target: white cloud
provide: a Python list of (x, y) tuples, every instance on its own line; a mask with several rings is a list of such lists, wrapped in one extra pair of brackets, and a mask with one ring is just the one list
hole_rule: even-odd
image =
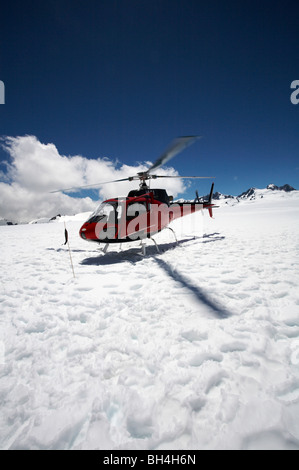
[[(22, 136), (20, 137), (7, 137), (3, 139), (3, 146), (10, 156), (10, 160), (6, 163), (7, 173), (0, 172), (0, 217), (19, 222), (26, 221), (40, 217), (50, 217), (59, 213), (68, 215), (95, 209), (97, 203), (88, 197), (72, 197), (72, 193), (65, 194), (61, 193), (49, 194), (51, 190), (70, 187), (75, 187), (118, 179), (126, 178), (146, 169), (146, 165), (129, 166), (125, 164), (116, 169), (116, 163), (106, 158), (98, 159), (88, 159), (82, 156), (68, 156), (60, 155), (55, 145), (51, 143), (43, 144), (34, 136)], [(138, 181), (103, 185), (98, 189), (99, 199), (128, 195), (128, 191), (138, 187)], [(164, 187), (171, 194), (175, 196), (184, 191), (184, 185), (182, 180), (171, 179), (167, 180), (162, 179), (151, 183), (156, 187)], [(172, 168), (159, 168), (159, 175), (177, 175), (176, 171)]]

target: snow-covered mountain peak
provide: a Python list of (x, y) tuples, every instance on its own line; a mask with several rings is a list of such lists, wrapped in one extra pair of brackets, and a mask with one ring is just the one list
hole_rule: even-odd
[(213, 200), (217, 201), (221, 206), (225, 204), (228, 205), (234, 205), (239, 203), (252, 202), (260, 200), (264, 198), (269, 201), (280, 201), (281, 199), (286, 200), (286, 198), (299, 198), (299, 192), (294, 188), (288, 184), (281, 186), (277, 186), (272, 183), (266, 186), (268, 187), (262, 189), (251, 187), (239, 195), (237, 196), (228, 195), (224, 195), (218, 192), (213, 194)]
[(288, 184), (286, 184), (282, 186), (279, 187), (273, 184), (269, 184), (266, 189), (269, 189), (273, 191), (276, 190), (288, 192), (295, 191), (295, 188), (294, 188)]

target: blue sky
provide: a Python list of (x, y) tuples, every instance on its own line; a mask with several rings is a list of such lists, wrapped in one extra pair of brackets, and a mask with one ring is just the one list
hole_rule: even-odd
[[(299, 3), (294, 1), (275, 1), (165, 0), (77, 0), (19, 1), (13, 0), (1, 5), (0, 26), (0, 78), (5, 84), (5, 105), (0, 105), (0, 136), (35, 136), (42, 144), (53, 143), (62, 156), (81, 155), (91, 160), (104, 156), (128, 165), (156, 159), (174, 137), (185, 135), (201, 135), (202, 139), (169, 162), (181, 175), (215, 175), (215, 190), (236, 195), (252, 186), (263, 187), (272, 182), (278, 185), (288, 183), (299, 189), (299, 106), (291, 103), (291, 82), (299, 79), (299, 36), (298, 29)], [(196, 187), (203, 195), (209, 191), (210, 181), (191, 182), (186, 195), (192, 196)], [(0, 149), (2, 176), (4, 180), (9, 155)]]

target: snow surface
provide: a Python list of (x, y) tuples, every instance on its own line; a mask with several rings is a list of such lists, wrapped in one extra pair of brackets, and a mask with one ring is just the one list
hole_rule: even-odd
[(199, 213), (186, 218), (184, 226), (175, 225), (180, 244), (175, 246), (173, 235), (168, 229), (156, 236), (161, 254), (149, 240), (146, 257), (142, 257), (137, 243), (119, 249), (119, 245), (111, 246), (105, 256), (96, 246), (79, 239), (78, 231), (82, 221), (66, 218), (75, 273), (73, 278), (68, 249), (64, 244), (64, 217), (51, 223), (0, 227), (2, 246), (0, 308), (0, 449), (193, 449), (299, 449), (299, 239), (299, 193), (267, 192), (263, 197), (223, 206), (214, 211), (215, 220)]

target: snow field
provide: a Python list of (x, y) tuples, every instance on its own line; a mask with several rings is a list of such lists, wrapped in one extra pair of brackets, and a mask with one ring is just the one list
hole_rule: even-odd
[(149, 240), (146, 257), (139, 256), (140, 247), (135, 243), (119, 251), (119, 245), (110, 246), (106, 256), (94, 245), (77, 237), (81, 221), (67, 221), (76, 278), (72, 276), (69, 254), (64, 242), (64, 226), (60, 223), (1, 227), (2, 240), (0, 310), (0, 339), (2, 347), (0, 371), (0, 436), (2, 449), (247, 449), (266, 448), (299, 449), (299, 319), (298, 200), (292, 195), (285, 210), (285, 199), (262, 200), (216, 209), (213, 220), (198, 213), (182, 227), (175, 226), (180, 245), (175, 245), (173, 234), (167, 229), (156, 236), (161, 252)]

